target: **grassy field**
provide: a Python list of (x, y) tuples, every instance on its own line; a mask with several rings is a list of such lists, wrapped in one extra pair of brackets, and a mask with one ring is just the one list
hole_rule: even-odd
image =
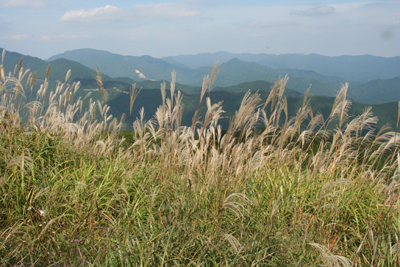
[[(277, 80), (266, 102), (261, 102), (258, 93), (245, 95), (238, 110), (230, 119), (229, 129), (223, 132), (218, 122), (224, 114), (221, 103), (212, 103), (207, 97), (218, 72), (216, 67), (210, 76), (205, 77), (198, 111), (193, 117), (192, 127), (181, 126), (182, 111), (182, 95), (175, 91), (175, 73), (169, 95), (161, 84), (162, 103), (152, 119), (147, 121), (140, 117), (133, 122), (134, 133), (125, 133), (126, 141), (120, 133), (122, 122), (107, 114), (108, 107), (99, 101), (90, 103), (88, 110), (81, 110), (83, 97), (75, 97), (80, 83), (68, 84), (69, 75), (55, 88), (48, 88), (47, 78), (38, 92), (30, 93), (35, 77), (18, 66), (14, 75), (5, 75), (0, 65), (0, 266), (396, 266), (400, 265), (399, 242), (399, 178), (398, 133), (373, 134), (376, 118), (367, 110), (360, 116), (348, 120), (349, 103), (346, 98), (347, 86), (342, 87), (333, 105), (330, 117), (324, 120), (321, 115), (313, 115), (306, 96), (295, 117), (287, 118), (288, 106), (284, 91), (287, 78)], [(35, 95), (36, 100), (27, 102), (28, 95)], [(131, 90), (131, 107), (136, 94)], [(103, 88), (98, 74), (99, 89)], [(331, 123), (337, 125), (332, 131)]]

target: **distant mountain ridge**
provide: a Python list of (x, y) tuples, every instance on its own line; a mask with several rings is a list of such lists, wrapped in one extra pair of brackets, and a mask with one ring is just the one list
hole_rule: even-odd
[(311, 84), (311, 95), (334, 96), (342, 84), (350, 82), (349, 96), (355, 100), (362, 103), (379, 104), (394, 101), (400, 101), (400, 80), (395, 77), (400, 77), (400, 57), (385, 58), (367, 55), (363, 56), (349, 56), (331, 57), (314, 54), (309, 55), (297, 54), (274, 55), (262, 54), (235, 54), (226, 52), (206, 53), (195, 55), (177, 56), (158, 59), (148, 56), (137, 57), (119, 55), (92, 49), (80, 49), (70, 51), (51, 57), (50, 59), (65, 57), (71, 60), (76, 60), (82, 64), (92, 68), (99, 66), (103, 72), (113, 77), (126, 76), (138, 81), (145, 81), (134, 70), (138, 70), (149, 79), (162, 80), (170, 80), (170, 74), (172, 70), (176, 70), (178, 83), (193, 86), (200, 86), (204, 76), (211, 73), (212, 66), (218, 60), (221, 68), (214, 86), (227, 87), (258, 80), (262, 80), (272, 83), (279, 77), (289, 75), (288, 87), (303, 94)]
[(343, 78), (348, 81), (354, 81), (362, 83), (377, 79), (389, 79), (400, 76), (400, 56), (387, 58), (369, 55), (353, 56), (340, 56), (332, 57), (313, 54), (306, 55), (302, 54), (284, 54), (280, 55), (264, 54), (255, 54), (243, 53), (239, 54), (224, 52), (217, 52), (215, 53), (203, 53), (195, 55), (180, 55), (161, 58), (168, 62), (174, 62), (174, 64), (183, 64), (192, 68), (198, 68), (204, 66), (210, 66), (217, 61), (221, 64), (235, 58), (243, 61), (254, 62), (267, 67), (276, 68), (306, 70), (310, 70), (326, 76), (334, 76)]
[[(76, 60), (80, 63), (90, 68), (96, 68), (97, 66), (106, 74), (112, 77), (128, 77), (138, 81), (142, 81), (146, 80), (137, 73), (142, 73), (146, 78), (154, 80), (165, 80), (169, 81), (173, 70), (177, 71), (177, 81), (182, 84), (193, 86), (200, 86), (204, 76), (211, 73), (212, 67), (208, 66), (192, 69), (181, 64), (174, 65), (163, 60), (147, 56), (136, 57), (132, 56), (125, 56), (114, 54), (104, 51), (89, 49), (80, 49), (69, 51), (52, 57), (48, 60), (53, 60), (59, 58), (65, 58), (71, 60)], [(289, 88), (293, 88), (303, 94), (312, 83), (311, 94), (319, 95), (334, 96), (341, 83), (347, 82), (342, 78), (325, 76), (313, 71), (308, 70), (286, 69), (277, 69), (264, 66), (254, 62), (241, 61), (237, 58), (233, 58), (228, 61), (221, 64), (219, 68), (220, 71), (214, 85), (224, 87), (237, 85), (246, 82), (260, 80), (264, 80), (272, 83), (279, 78), (288, 74), (290, 78), (288, 85)]]

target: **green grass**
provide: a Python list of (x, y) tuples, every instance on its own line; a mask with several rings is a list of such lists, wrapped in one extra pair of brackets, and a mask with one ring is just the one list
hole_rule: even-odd
[[(162, 100), (152, 120), (146, 120), (144, 113), (133, 123), (134, 132), (117, 135), (123, 125), (107, 115), (107, 105), (90, 101), (88, 110), (79, 111), (80, 97), (71, 100), (75, 90), (66, 84), (58, 89), (52, 102), (47, 91), (37, 93), (37, 108), (17, 95), (18, 82), (1, 76), (0, 91), (4, 98), (0, 111), (0, 265), (5, 266), (313, 266), (399, 266), (399, 219), (397, 135), (392, 132), (374, 136), (368, 126), (374, 126), (376, 122), (368, 110), (359, 117), (347, 119), (346, 87), (342, 88), (333, 104), (330, 118), (314, 117), (306, 98), (293, 119), (286, 118), (287, 100), (283, 92), (287, 80), (281, 79), (275, 84), (264, 106), (259, 94), (245, 94), (232, 115), (227, 131), (223, 133), (219, 123), (222, 107), (206, 97), (207, 83), (203, 86), (201, 98), (195, 105), (200, 109), (194, 116), (192, 126), (182, 126), (182, 94), (161, 90)], [(336, 124), (339, 128), (332, 130), (331, 124)], [(40, 106), (41, 101), (49, 104)]]

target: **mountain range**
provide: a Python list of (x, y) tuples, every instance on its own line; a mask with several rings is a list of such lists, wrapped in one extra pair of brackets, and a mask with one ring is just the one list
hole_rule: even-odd
[(247, 53), (237, 54), (225, 52), (219, 52), (215, 53), (205, 53), (194, 55), (182, 55), (162, 58), (166, 61), (175, 64), (181, 64), (193, 68), (197, 68), (203, 66), (211, 66), (217, 61), (224, 63), (232, 59), (236, 58), (243, 61), (254, 62), (267, 67), (279, 69), (293, 69), (314, 71), (322, 75), (329, 76), (334, 76), (343, 78), (348, 81), (363, 83), (378, 79), (388, 79), (400, 76), (400, 56), (389, 58), (368, 55), (352, 56), (340, 56), (332, 57), (313, 54), (308, 55), (300, 54), (285, 54), (281, 55), (263, 54), (249, 54)]
[[(129, 99), (128, 94), (132, 84), (143, 89), (136, 100), (134, 107), (133, 117), (138, 116), (138, 111), (143, 105), (147, 114), (146, 119), (151, 118), (161, 101), (160, 84), (163, 80), (169, 81), (173, 70), (177, 71), (177, 82), (176, 89), (184, 92), (184, 99), (185, 111), (183, 119), (183, 124), (191, 124), (191, 117), (198, 106), (200, 87), (203, 77), (211, 73), (212, 66), (200, 66), (211, 62), (220, 54), (227, 57), (218, 58), (221, 63), (215, 85), (210, 94), (211, 102), (224, 101), (224, 108), (227, 112), (226, 119), (221, 121), (223, 126), (227, 125), (229, 118), (239, 106), (244, 93), (249, 90), (253, 92), (259, 91), (261, 98), (265, 100), (274, 81), (280, 76), (289, 75), (288, 88), (285, 93), (288, 98), (289, 110), (289, 115), (295, 115), (298, 108), (301, 105), (304, 91), (312, 84), (311, 90), (312, 98), (310, 102), (314, 112), (321, 112), (327, 118), (333, 103), (333, 97), (340, 88), (341, 83), (346, 82), (346, 78), (342, 76), (320, 74), (330, 68), (334, 68), (334, 64), (318, 72), (309, 67), (315, 58), (320, 58), (334, 62), (340, 59), (309, 54), (310, 62), (305, 65), (311, 69), (297, 69), (288, 67), (295, 66), (296, 60), (291, 63), (279, 63), (283, 68), (276, 68), (278, 59), (282, 58), (289, 62), (289, 58), (308, 58), (304, 55), (285, 55), (275, 57), (275, 67), (261, 65), (262, 57), (256, 62), (245, 61), (258, 55), (221, 53), (209, 54), (201, 54), (194, 56), (181, 56), (159, 59), (148, 56), (124, 56), (102, 51), (90, 49), (78, 49), (54, 56), (45, 61), (41, 59), (13, 52), (7, 52), (3, 63), (5, 72), (12, 72), (16, 64), (23, 58), (23, 67), (38, 72), (38, 83), (45, 77), (46, 69), (50, 63), (50, 82), (54, 84), (58, 81), (63, 81), (66, 73), (71, 68), (72, 74), (69, 81), (81, 81), (81, 91), (78, 95), (85, 95), (88, 91), (92, 91), (92, 98), (101, 99), (100, 91), (96, 91), (95, 70), (98, 66), (103, 73), (103, 79), (107, 94), (107, 103), (113, 116), (120, 117), (122, 113), (129, 114)], [(363, 64), (363, 61), (380, 62), (375, 72), (377, 77), (382, 77), (386, 79), (361, 79), (363, 71), (353, 70), (355, 81), (350, 81), (348, 95), (353, 101), (353, 105), (350, 111), (351, 117), (362, 113), (366, 106), (372, 106), (372, 110), (380, 119), (378, 127), (383, 126), (386, 122), (396, 126), (397, 116), (397, 101), (400, 101), (400, 74), (396, 72), (400, 68), (394, 69), (400, 57), (392, 58), (384, 58), (368, 56), (340, 57), (344, 65), (346, 60), (353, 61), (352, 65)], [(391, 69), (385, 75), (384, 68)], [(199, 58), (196, 69), (195, 58)], [(314, 69), (319, 64), (314, 63)], [(368, 68), (360, 66), (361, 70)], [(227, 56), (236, 56), (232, 59)], [(339, 71), (332, 74), (340, 74)]]
[[(106, 74), (112, 77), (129, 77), (136, 81), (155, 80), (164, 80), (169, 81), (173, 70), (177, 71), (177, 81), (182, 84), (193, 86), (200, 86), (204, 76), (211, 73), (212, 65), (219, 60), (220, 64), (220, 71), (214, 86), (227, 87), (258, 80), (264, 80), (272, 83), (280, 77), (289, 76), (287, 87), (297, 91), (303, 93), (311, 86), (310, 95), (335, 96), (341, 85), (346, 82), (350, 83), (349, 96), (356, 101), (371, 104), (378, 104), (395, 101), (400, 101), (400, 95), (392, 92), (400, 91), (400, 84), (396, 77), (400, 77), (400, 57), (385, 58), (367, 55), (363, 56), (352, 56), (330, 57), (313, 54), (307, 55), (289, 54), (285, 55), (249, 54), (233, 54), (224, 52), (172, 57), (159, 59), (148, 56), (124, 56), (94, 49), (77, 49), (53, 56), (48, 61), (63, 58), (75, 61), (93, 69), (98, 67)], [(379, 97), (375, 97), (378, 91)]]

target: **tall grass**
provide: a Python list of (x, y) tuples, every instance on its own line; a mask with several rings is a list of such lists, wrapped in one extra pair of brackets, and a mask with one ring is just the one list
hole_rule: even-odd
[[(359, 117), (349, 118), (348, 112), (351, 103), (346, 97), (348, 85), (343, 85), (338, 94), (330, 116), (326, 119), (320, 114), (314, 114), (309, 105), (307, 94), (295, 117), (289, 118), (284, 93), (287, 77), (277, 80), (266, 102), (262, 102), (258, 94), (247, 93), (225, 132), (218, 123), (224, 113), (222, 103), (212, 103), (208, 96), (202, 101), (215, 79), (217, 65), (210, 77), (205, 77), (198, 111), (194, 114), (192, 126), (182, 126), (182, 94), (175, 90), (175, 76), (173, 72), (170, 92), (166, 92), (166, 84), (161, 84), (162, 102), (151, 121), (144, 120), (144, 108), (132, 125), (134, 132), (129, 148), (124, 148), (118, 134), (123, 124), (107, 114), (109, 107), (100, 101), (89, 100), (85, 111), (82, 98), (74, 99), (80, 83), (68, 83), (69, 71), (64, 81), (52, 90), (48, 89), (48, 76), (38, 91), (32, 90), (36, 75), (24, 70), (21, 63), (14, 72), (6, 75), (0, 65), (0, 156), (0, 264), (6, 266), (291, 266), (395, 266), (399, 264), (399, 159), (397, 146), (399, 137), (395, 132), (375, 133), (373, 128), (377, 121), (369, 108)], [(98, 83), (102, 92), (101, 74), (98, 69)]]

